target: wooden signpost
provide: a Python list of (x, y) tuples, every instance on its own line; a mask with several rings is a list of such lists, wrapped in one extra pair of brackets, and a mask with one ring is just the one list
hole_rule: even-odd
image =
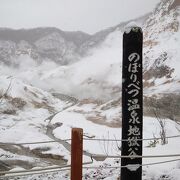
[(79, 128), (73, 128), (72, 130), (72, 134), (71, 151), (71, 180), (82, 180), (82, 169), (83, 153), (83, 129)]
[(128, 31), (123, 33), (123, 60), (122, 83), (122, 141), (122, 145), (121, 156), (130, 156), (129, 158), (121, 158), (121, 166), (126, 166), (125, 168), (121, 168), (121, 180), (142, 180), (142, 158), (135, 158), (131, 156), (143, 156), (142, 155), (142, 137), (143, 115), (143, 108), (142, 101), (143, 103), (142, 90), (142, 47), (143, 37), (141, 28), (137, 27), (131, 27)]

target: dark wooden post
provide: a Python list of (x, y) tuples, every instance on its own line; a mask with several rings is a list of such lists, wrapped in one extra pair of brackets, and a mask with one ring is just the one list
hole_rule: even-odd
[(83, 154), (82, 156), (83, 152), (83, 129), (79, 128), (73, 128), (72, 131), (71, 149), (71, 180), (82, 180), (82, 168)]
[[(133, 27), (123, 34), (123, 59), (122, 82), (122, 139), (126, 141), (122, 141), (122, 146), (121, 155), (130, 156), (135, 156), (139, 155), (142, 156), (142, 137), (143, 115), (143, 108), (142, 101), (143, 103), (142, 80), (142, 47), (143, 37), (141, 28), (137, 27)], [(121, 180), (142, 180), (142, 158), (135, 158), (132, 157), (128, 158), (121, 158), (121, 166), (126, 166), (125, 168), (121, 168)]]

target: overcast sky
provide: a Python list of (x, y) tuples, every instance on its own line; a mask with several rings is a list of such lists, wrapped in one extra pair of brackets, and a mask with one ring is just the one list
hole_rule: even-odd
[(140, 16), (148, 12), (152, 11), (156, 5), (160, 0), (0, 0), (0, 27), (9, 27), (17, 29), (20, 28), (29, 28), (46, 26), (57, 27), (63, 30), (74, 31), (80, 30), (91, 34), (108, 27), (119, 24), (120, 22), (135, 18)]

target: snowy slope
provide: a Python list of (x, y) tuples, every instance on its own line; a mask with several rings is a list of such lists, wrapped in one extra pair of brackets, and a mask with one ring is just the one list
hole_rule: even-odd
[(179, 93), (180, 85), (179, 81), (180, 77), (179, 69), (180, 65), (180, 53), (179, 49), (180, 41), (180, 2), (177, 0), (163, 0), (158, 6), (149, 18), (143, 28), (144, 30), (144, 54), (145, 52), (144, 61), (145, 59), (144, 66), (144, 76), (146, 91), (147, 94), (168, 93), (174, 92)]
[[(120, 96), (121, 84), (122, 45), (123, 26), (121, 26), (115, 29), (106, 36), (103, 41), (88, 51), (88, 56), (84, 57), (79, 61), (67, 66), (58, 66), (54, 63), (50, 62), (45, 62), (39, 66), (35, 65), (33, 67), (29, 66), (22, 70), (21, 73), (17, 72), (14, 72), (18, 77), (26, 79), (35, 85), (46, 90), (51, 90), (71, 95), (80, 98), (91, 98), (109, 100), (112, 98), (116, 98)], [(154, 11), (143, 25), (144, 37), (144, 54), (143, 58), (144, 62), (144, 93), (146, 96), (150, 96), (161, 93), (179, 93), (180, 85), (180, 75), (179, 71), (180, 59), (179, 45), (180, 39), (180, 30), (179, 26), (180, 16), (180, 10), (178, 2), (170, 0), (163, 0)]]
[(60, 66), (54, 63), (55, 62), (46, 61), (39, 65), (32, 59), (25, 55), (21, 56), (19, 67), (18, 69), (11, 68), (3, 66), (0, 66), (1, 72), (3, 74), (12, 75), (24, 80), (32, 84), (37, 87), (47, 90), (71, 95), (80, 98), (87, 98), (91, 97), (99, 99), (110, 99), (113, 97), (118, 97), (119, 95), (121, 84), (121, 66), (122, 58), (121, 60), (122, 50), (121, 46), (122, 40), (122, 33), (120, 29), (116, 29), (116, 31), (112, 32), (99, 47), (91, 50), (88, 55), (77, 62), (67, 66)]
[[(10, 107), (13, 98), (21, 98), (24, 102), (23, 107), (17, 104), (15, 114), (8, 114), (5, 112), (1, 112), (1, 116), (0, 131), (1, 135), (0, 140), (2, 142), (11, 142), (15, 143), (45, 141), (56, 139), (69, 139), (71, 136), (71, 127), (78, 127), (83, 128), (84, 132), (83, 134), (86, 139), (102, 138), (109, 139), (121, 139), (120, 117), (121, 111), (119, 104), (119, 101), (112, 100), (106, 103), (98, 101), (87, 99), (82, 100), (73, 105), (54, 98), (48, 93), (27, 84), (15, 78), (5, 76), (1, 76), (1, 92), (6, 92), (1, 99), (1, 105), (5, 105)], [(8, 147), (8, 151), (1, 146), (0, 147), (1, 160), (7, 164), (12, 163), (16, 163), (16, 166), (11, 165), (11, 168), (16, 167), (21, 167), (26, 169), (34, 167), (45, 167), (57, 164), (70, 163), (70, 153), (68, 149), (70, 148), (70, 141), (63, 143), (33, 144), (19, 146), (15, 147), (10, 145)], [(103, 178), (108, 179), (116, 179), (119, 173), (119, 169), (101, 169), (104, 167), (119, 166), (120, 161), (117, 158), (113, 159), (107, 159), (103, 162), (101, 162), (94, 160), (92, 166), (98, 166), (94, 169), (84, 169), (84, 179), (99, 179)], [(85, 151), (84, 162), (90, 162), (90, 154), (115, 155), (120, 155), (120, 142), (116, 141), (112, 142), (84, 140), (84, 149)], [(179, 167), (179, 163), (175, 161), (170, 163), (160, 165), (146, 166), (143, 167), (143, 179), (152, 178), (157, 179), (165, 175), (174, 180), (178, 180)], [(151, 144), (156, 140), (149, 140), (144, 142), (144, 155), (171, 154), (178, 154), (180, 149), (178, 141), (179, 141), (179, 137), (175, 138), (169, 139), (167, 144), (162, 146), (160, 140), (155, 143), (155, 147)], [(144, 117), (144, 138), (156, 138), (160, 136), (160, 125), (156, 119), (148, 117)], [(69, 179), (69, 173), (65, 171), (61, 172), (51, 173), (45, 176), (43, 175), (37, 175), (21, 177), (22, 180), (35, 178), (41, 180), (46, 178), (53, 179)], [(171, 120), (164, 119), (167, 136), (179, 135), (180, 130), (180, 126)], [(177, 159), (177, 157), (169, 158), (144, 159), (142, 163), (146, 164), (153, 163), (161, 161)], [(63, 161), (56, 161), (55, 156), (63, 157)], [(15, 168), (12, 170), (21, 170), (16, 168)], [(37, 155), (40, 151), (41, 156)], [(43, 103), (43, 107), (39, 105)], [(48, 118), (53, 114), (52, 118)], [(51, 158), (47, 158), (48, 154)], [(60, 112), (56, 114), (57, 111), (61, 111)], [(70, 105), (72, 107), (66, 107)]]
[(84, 98), (93, 97), (99, 99), (108, 98), (110, 99), (114, 94), (114, 98), (115, 97), (119, 96), (119, 92), (121, 81), (121, 50), (121, 46), (120, 42), (122, 41), (121, 31), (117, 29), (117, 30), (109, 35), (103, 43), (98, 49), (93, 49), (90, 56), (84, 58), (80, 61), (69, 66), (65, 67), (60, 67), (41, 77), (41, 80), (54, 84), (57, 82), (59, 83), (54, 88), (64, 93), (67, 93), (79, 98)]
[[(42, 90), (27, 84), (16, 78), (8, 76), (0, 76), (0, 117), (0, 143), (19, 143), (23, 142), (44, 141), (51, 140), (47, 131), (48, 122), (49, 122), (48, 118), (55, 113), (60, 111), (72, 104), (69, 102), (62, 101), (54, 97), (50, 94)], [(0, 162), (3, 161), (10, 169), (14, 167), (18, 166), (26, 168), (31, 168), (35, 166), (44, 166), (57, 164), (56, 159), (59, 156), (59, 163), (66, 163), (67, 159), (66, 156), (70, 153), (60, 144), (56, 143), (53, 145), (49, 144), (41, 145), (31, 145), (24, 146), (20, 145), (18, 146), (14, 146), (10, 144), (5, 146), (0, 144)], [(4, 166), (0, 163), (0, 169), (2, 170), (7, 167)], [(53, 157), (53, 155), (57, 155), (57, 157)]]
[[(94, 46), (88, 50), (88, 55), (81, 58), (81, 60), (70, 65), (59, 66), (54, 62), (47, 60), (39, 64), (26, 54), (21, 54), (17, 60), (18, 68), (14, 68), (0, 65), (0, 106), (0, 142), (7, 142), (20, 143), (25, 142), (69, 139), (71, 136), (70, 132), (72, 127), (80, 127), (84, 129), (84, 138), (94, 139), (95, 138), (120, 139), (121, 131), (121, 75), (122, 53), (122, 40), (123, 28), (118, 26), (109, 32)], [(180, 15), (179, 1), (175, 0), (163, 0), (154, 11), (143, 26), (144, 34), (144, 96), (150, 96), (160, 94), (175, 93), (180, 93), (180, 72), (179, 74), (180, 57), (179, 50), (180, 34), (179, 29)], [(30, 169), (34, 167), (42, 167), (70, 163), (70, 141), (59, 143), (28, 145), (23, 145), (16, 147), (10, 145), (6, 148), (0, 145), (0, 168), (1, 166), (1, 160), (9, 165), (9, 169), (18, 167), (19, 168)], [(149, 180), (179, 180), (180, 170), (179, 160), (174, 162), (157, 165), (147, 165), (143, 167), (143, 180)], [(95, 170), (91, 169), (84, 169), (84, 179), (117, 179), (119, 174), (119, 169), (102, 169), (101, 167), (119, 166), (119, 159), (107, 159), (103, 162), (98, 162), (94, 160), (93, 166), (99, 166)], [(84, 161), (89, 161), (90, 154), (99, 154), (120, 155), (120, 142), (112, 142), (85, 140), (84, 145), (85, 154)], [(167, 145), (161, 145), (161, 141), (152, 140), (145, 141), (143, 151), (144, 155), (170, 154), (180, 154), (179, 137), (169, 139)], [(56, 47), (61, 43), (64, 44), (64, 39), (56, 33), (43, 37), (35, 43), (43, 53), (49, 48)], [(160, 136), (160, 126), (156, 118), (144, 116), (144, 138), (152, 138)], [(37, 175), (26, 177), (21, 177), (21, 179), (36, 179), (40, 180), (51, 179), (69, 179), (69, 172), (59, 172), (48, 175)], [(163, 119), (167, 136), (180, 135), (180, 125), (169, 119)], [(147, 164), (167, 160), (172, 160), (180, 157), (169, 158), (143, 159), (143, 164)], [(13, 51), (15, 45), (10, 42), (6, 42), (5, 46), (1, 44), (5, 49), (5, 54)], [(55, 93), (60, 100), (54, 97), (44, 90)], [(26, 43), (21, 41), (20, 48), (23, 49)], [(70, 44), (69, 47), (74, 53), (74, 45)], [(60, 54), (65, 50), (61, 45)], [(57, 37), (58, 41), (54, 41)]]
[[(70, 95), (80, 98), (91, 98), (108, 100), (119, 97), (119, 93), (121, 89), (121, 75), (122, 53), (122, 38), (125, 23), (115, 27), (102, 31), (88, 39), (87, 43), (88, 48), (84, 47), (83, 51), (87, 50), (86, 56), (81, 56), (80, 60), (68, 65), (61, 66), (57, 64), (50, 58), (46, 58), (40, 63), (33, 59), (26, 54), (22, 54), (16, 59), (15, 64), (18, 64), (18, 69), (6, 67), (1, 65), (1, 73), (9, 75), (13, 75), (26, 80), (30, 83), (40, 88)], [(141, 22), (144, 34), (144, 54), (143, 58), (144, 62), (144, 94), (147, 96), (156, 95), (160, 93), (179, 93), (180, 75), (179, 70), (180, 60), (179, 62), (180, 54), (179, 50), (180, 34), (180, 30), (179, 26), (180, 18), (179, 0), (163, 0), (146, 20)], [(61, 55), (64, 51), (63, 46), (65, 39), (62, 38), (60, 34), (54, 32), (35, 41), (40, 51), (48, 51), (48, 48), (52, 49), (61, 45), (59, 52)], [(3, 46), (8, 54), (12, 50), (13, 51), (14, 46), (9, 41)], [(74, 47), (64, 45), (70, 52)], [(73, 59), (72, 53), (70, 53), (71, 59)], [(90, 45), (92, 42), (94, 45)]]

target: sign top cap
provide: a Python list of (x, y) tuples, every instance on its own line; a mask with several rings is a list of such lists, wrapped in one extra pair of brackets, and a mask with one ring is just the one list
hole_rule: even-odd
[(133, 21), (129, 23), (124, 27), (124, 31), (127, 35), (128, 34), (132, 31), (134, 32), (138, 32), (139, 30), (142, 31), (141, 27), (139, 27), (135, 21)]

